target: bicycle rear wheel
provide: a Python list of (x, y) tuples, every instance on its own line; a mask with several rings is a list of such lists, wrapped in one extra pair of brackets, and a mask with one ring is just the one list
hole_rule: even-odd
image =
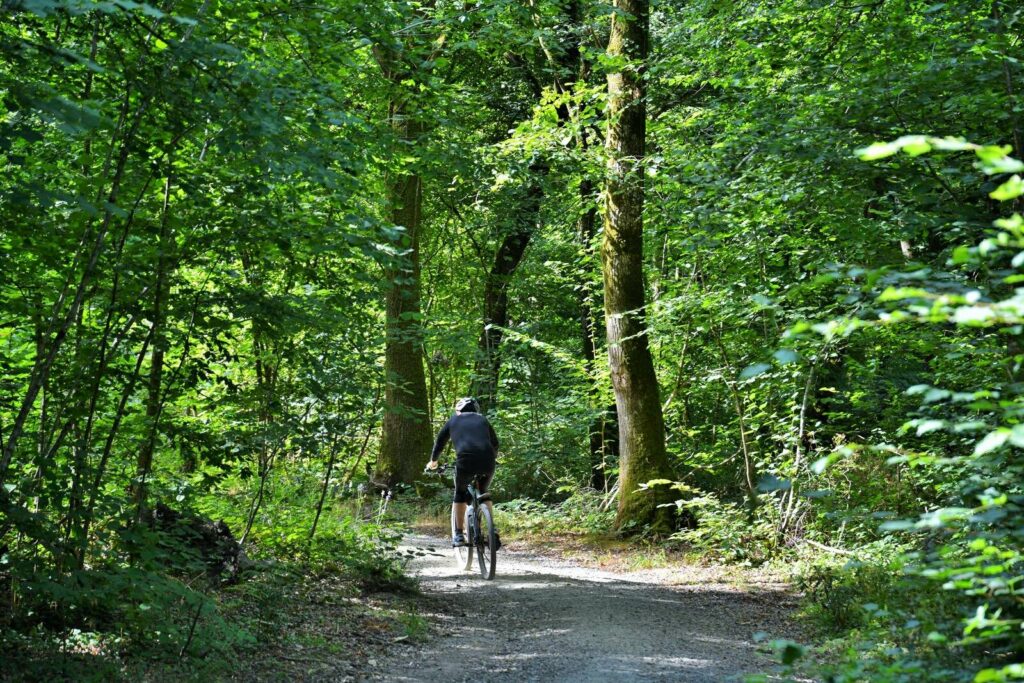
[[(457, 546), (453, 548), (457, 566), (464, 571), (472, 570), (473, 558), (472, 546), (465, 545), (463, 546)], [(469, 509), (467, 509), (463, 526), (462, 527), (467, 538), (470, 536), (471, 532), (470, 522), (471, 514)], [(451, 536), (453, 539), (457, 528), (454, 510), (451, 517)]]
[(495, 575), (496, 553), (496, 531), (490, 509), (484, 504), (480, 504), (479, 508), (477, 533), (475, 535), (475, 542), (480, 573), (485, 580), (492, 580)]

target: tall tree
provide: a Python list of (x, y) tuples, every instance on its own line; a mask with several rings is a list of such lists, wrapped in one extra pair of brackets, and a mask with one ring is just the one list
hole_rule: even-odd
[[(508, 321), (508, 289), (523, 258), (529, 242), (538, 229), (545, 190), (544, 183), (561, 150), (559, 143), (556, 148), (534, 153), (519, 200), (510, 207), (512, 227), (500, 239), (491, 265), (484, 279), (483, 322), (470, 392), (478, 397), (485, 412), (496, 402), (501, 361), (501, 344)], [(529, 3), (526, 38), (516, 52), (504, 51), (504, 59), (513, 72), (522, 76), (522, 90), (533, 95), (532, 109), (543, 108), (552, 94), (558, 100), (554, 107), (559, 129), (573, 126), (572, 95), (577, 80), (585, 80), (590, 66), (582, 56), (581, 43), (585, 33), (582, 2), (571, 0), (566, 6), (554, 2), (546, 11), (537, 3)], [(581, 230), (589, 217), (589, 236), (593, 237), (594, 208), (581, 219)], [(584, 353), (590, 352), (587, 362), (590, 368), (593, 360), (593, 343), (584, 343)], [(584, 202), (589, 201), (590, 184), (581, 185)], [(501, 134), (516, 125), (516, 120), (509, 120)], [(496, 107), (505, 115), (511, 114), (506, 107)], [(584, 334), (594, 331), (584, 323)], [(508, 40), (508, 35), (502, 35), (503, 44)]]
[(483, 326), (478, 344), (478, 355), (471, 392), (479, 399), (483, 412), (489, 412), (497, 398), (498, 382), (501, 363), (500, 344), (509, 321), (508, 302), (508, 288), (521, 261), (539, 220), (543, 195), (542, 181), (547, 172), (547, 165), (539, 160), (530, 165), (527, 185), (521, 200), (516, 206), (518, 213), (510, 230), (502, 239), (496, 251), (492, 265), (485, 277), (483, 304)]
[[(429, 450), (431, 438), (428, 417), (427, 394), (423, 360), (423, 335), (420, 305), (420, 254), (419, 249), (422, 203), (422, 177), (416, 172), (399, 175), (391, 184), (392, 221), (405, 230), (400, 242), (401, 248), (407, 252), (406, 263), (387, 269), (385, 370), (386, 382), (382, 440), (376, 468), (376, 481), (390, 485), (399, 482), (411, 482), (418, 470), (418, 465)], [(416, 127), (408, 121), (395, 119), (398, 134), (403, 140), (412, 137)]]
[(650, 480), (667, 477), (670, 472), (665, 446), (665, 436), (659, 389), (649, 345), (644, 313), (645, 303), (643, 244), (644, 167), (646, 124), (645, 89), (645, 67), (648, 51), (649, 0), (615, 0), (607, 56), (620, 67), (608, 75), (608, 103), (606, 200), (602, 254), (606, 323), (609, 361), (618, 414), (620, 459), (619, 500), (616, 527), (648, 523), (659, 529), (669, 527), (668, 510), (659, 507), (659, 496), (640, 490), (640, 485)]
[[(423, 53), (423, 33), (414, 29), (409, 39), (389, 45), (381, 44), (374, 50), (381, 68), (392, 87), (393, 95), (389, 107), (389, 116), (400, 158), (410, 156), (415, 160), (408, 164), (402, 161), (389, 184), (389, 198), (392, 222), (403, 229), (397, 245), (405, 256), (386, 269), (385, 408), (380, 449), (375, 471), (375, 481), (388, 487), (400, 482), (411, 483), (430, 448), (431, 439), (424, 361), (423, 327), (420, 300), (420, 233), (422, 221), (422, 175), (413, 147), (420, 144), (424, 128), (421, 119), (419, 90), (431, 73), (422, 65), (432, 60)], [(413, 13), (414, 25), (424, 21), (421, 10)]]

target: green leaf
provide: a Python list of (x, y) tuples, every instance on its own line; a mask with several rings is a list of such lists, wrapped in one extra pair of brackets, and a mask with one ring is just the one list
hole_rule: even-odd
[(1001, 428), (988, 434), (976, 444), (974, 451), (975, 456), (986, 454), (1003, 446), (1011, 436), (1011, 432), (1009, 429)]
[(964, 151), (976, 149), (977, 145), (966, 142), (963, 138), (946, 137), (942, 138), (929, 138), (929, 142), (935, 149), (943, 151)]
[(980, 306), (964, 306), (958, 308), (954, 311), (953, 320), (958, 324), (970, 326), (983, 326), (992, 323), (996, 317), (995, 313), (991, 308)]
[(876, 142), (865, 148), (858, 149), (855, 152), (860, 159), (866, 161), (872, 161), (886, 158), (895, 154), (899, 151), (900, 147), (896, 144), (891, 142), (887, 143)]
[(999, 201), (1005, 201), (1014, 199), (1024, 194), (1024, 182), (1020, 175), (1014, 175), (995, 190), (990, 193), (990, 197)]
[(943, 420), (931, 419), (929, 420), (925, 420), (918, 424), (916, 433), (919, 436), (942, 429), (946, 426), (946, 422)]
[(910, 156), (914, 157), (929, 153), (932, 149), (932, 145), (927, 140), (923, 139), (917, 140), (912, 140), (908, 141), (903, 144), (903, 151)]
[(988, 174), (993, 175), (1007, 173), (1018, 173), (1024, 171), (1024, 162), (1012, 157), (1007, 156), (985, 162), (982, 166), (984, 171)]
[(846, 454), (841, 451), (837, 451), (820, 458), (810, 465), (810, 469), (812, 472), (819, 475), (823, 473), (836, 461), (842, 458)]
[(890, 520), (879, 525), (879, 530), (884, 531), (903, 531), (915, 529), (916, 525), (913, 521), (907, 520)]
[(789, 490), (791, 487), (791, 482), (788, 480), (784, 480), (770, 474), (762, 477), (759, 481), (757, 487), (758, 491), (765, 493), (782, 490)]
[(992, 163), (998, 161), (1007, 157), (1012, 150), (1012, 146), (1008, 145), (999, 146), (997, 145), (989, 145), (976, 148), (976, 154), (981, 161), (985, 163)]
[(1010, 664), (999, 669), (989, 668), (979, 671), (974, 678), (974, 683), (1004, 683), (1011, 681), (1024, 679), (1024, 664)]
[(802, 645), (790, 640), (776, 640), (771, 643), (776, 654), (782, 664), (787, 666), (791, 665), (804, 656), (806, 651)]
[(907, 299), (914, 299), (927, 298), (930, 296), (928, 291), (922, 288), (887, 287), (876, 299), (880, 302), (900, 301)]

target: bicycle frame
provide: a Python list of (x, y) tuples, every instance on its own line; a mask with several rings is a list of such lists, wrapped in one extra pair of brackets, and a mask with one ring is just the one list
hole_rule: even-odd
[[(465, 569), (471, 569), (473, 548), (476, 552), (481, 576), (487, 580), (493, 579), (495, 574), (496, 554), (496, 531), (491, 510), (486, 504), (491, 498), (489, 493), (480, 494), (478, 483), (481, 475), (477, 474), (473, 476), (467, 487), (471, 500), (467, 512), (465, 525), (469, 543), (469, 551)], [(462, 559), (460, 554), (457, 559)]]
[[(472, 477), (465, 490), (470, 498), (461, 527), (467, 536), (467, 545), (454, 547), (455, 557), (460, 568), (466, 571), (472, 570), (474, 555), (474, 551), (479, 564), (481, 576), (488, 580), (493, 579), (495, 573), (496, 545), (497, 534), (491, 511), (487, 504), (491, 499), (490, 493), (479, 493), (479, 480), (482, 475), (478, 474)], [(453, 505), (451, 524), (453, 534), (460, 526), (454, 516), (455, 512)], [(438, 477), (448, 471), (448, 466), (441, 466), (436, 471)]]

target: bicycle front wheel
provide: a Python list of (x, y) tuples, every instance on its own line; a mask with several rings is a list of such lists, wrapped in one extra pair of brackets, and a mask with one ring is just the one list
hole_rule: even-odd
[(495, 575), (496, 553), (496, 531), (490, 509), (487, 505), (481, 504), (478, 509), (477, 522), (478, 526), (475, 541), (480, 572), (481, 576), (487, 580), (492, 580)]

